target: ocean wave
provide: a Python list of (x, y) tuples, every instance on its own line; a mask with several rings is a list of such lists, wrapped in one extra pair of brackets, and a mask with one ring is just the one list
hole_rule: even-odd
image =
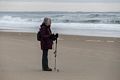
[(13, 13), (0, 13), (0, 24), (3, 23), (9, 24), (10, 23), (30, 23), (37, 22), (35, 23), (39, 22), (39, 23), (43, 21), (44, 17), (48, 16), (52, 18), (52, 22), (55, 23), (94, 23), (103, 24), (101, 23), (108, 24), (120, 24), (120, 13), (76, 13), (78, 12), (74, 13), (76, 12), (72, 13), (73, 12), (69, 13), (58, 13), (60, 12), (56, 13), (58, 12), (54, 13), (48, 13), (50, 12), (44, 13), (37, 12), (35, 13), (16, 13), (16, 15), (13, 11)]
[(111, 20), (110, 23), (116, 24), (120, 24), (120, 20)]
[(24, 22), (28, 20), (20, 17), (17, 17), (7, 16), (3, 16), (0, 21), (9, 21), (20, 22)]
[(63, 34), (80, 35), (88, 35), (92, 36), (94, 35), (107, 36), (111, 36), (120, 37), (120, 12), (118, 13), (104, 13), (86, 12), (83, 13), (79, 12), (57, 12), (53, 13), (47, 12), (20, 12), (22, 13), (16, 12), (7, 12), (1, 13), (0, 11), (0, 29), (9, 31), (13, 30), (11, 31), (30, 32), (37, 32), (39, 30), (39, 26), (40, 26), (45, 16), (51, 17), (52, 21), (52, 26), (53, 32), (57, 32)]

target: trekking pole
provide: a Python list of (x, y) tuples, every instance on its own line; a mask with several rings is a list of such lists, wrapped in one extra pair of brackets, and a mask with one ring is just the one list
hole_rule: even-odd
[(57, 67), (57, 58), (56, 60), (57, 54), (57, 38), (56, 40), (55, 51), (54, 50), (55, 58), (55, 63), (54, 70), (58, 72), (59, 72), (59, 69), (55, 68)]

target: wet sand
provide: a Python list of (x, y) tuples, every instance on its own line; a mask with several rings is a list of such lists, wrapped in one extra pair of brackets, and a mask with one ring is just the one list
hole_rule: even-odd
[[(5, 32), (0, 32), (0, 80), (120, 80), (120, 38), (110, 38), (102, 37), (74, 36), (60, 35), (58, 42), (57, 64), (57, 68), (61, 71), (57, 72), (53, 71), (54, 72), (48, 72), (42, 71), (41, 62), (41, 60), (42, 52), (40, 48), (39, 43), (36, 39), (36, 34), (34, 33), (23, 33)], [(50, 50), (49, 53), (49, 66), (53, 68), (54, 68), (54, 53), (53, 55), (54, 50)]]

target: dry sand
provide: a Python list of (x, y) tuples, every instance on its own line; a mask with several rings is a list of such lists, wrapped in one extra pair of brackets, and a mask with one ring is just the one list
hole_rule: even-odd
[[(36, 39), (36, 34), (30, 33), (20, 33), (0, 32), (0, 80), (120, 80), (120, 38), (112, 38), (94, 37), (74, 36), (66, 36), (60, 35), (60, 37), (58, 43), (58, 48), (57, 63), (57, 67), (61, 71), (57, 72), (53, 71), (54, 72), (46, 72), (42, 71), (41, 64), (41, 59), (42, 53), (40, 49), (39, 43)], [(53, 68), (54, 66), (54, 56), (53, 51), (55, 50), (51, 50), (50, 52), (49, 50), (49, 66)]]

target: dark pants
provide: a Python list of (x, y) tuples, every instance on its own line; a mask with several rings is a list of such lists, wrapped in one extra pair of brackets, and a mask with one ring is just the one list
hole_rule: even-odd
[(44, 69), (48, 68), (48, 49), (43, 49), (42, 62), (42, 68)]

